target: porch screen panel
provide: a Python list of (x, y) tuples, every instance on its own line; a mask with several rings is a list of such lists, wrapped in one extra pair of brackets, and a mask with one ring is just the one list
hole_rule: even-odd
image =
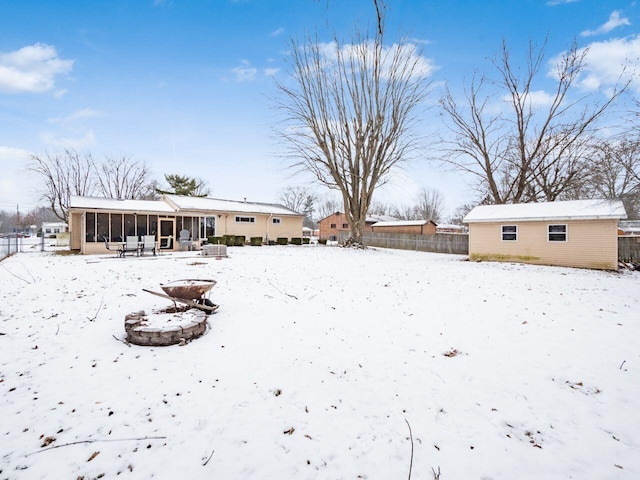
[(138, 236), (142, 236), (147, 235), (147, 222), (148, 216), (146, 215), (138, 215), (137, 218), (137, 234)]
[(97, 213), (97, 230), (96, 241), (104, 241), (104, 237), (110, 238), (109, 232), (110, 222), (108, 213)]
[(148, 220), (149, 224), (149, 233), (147, 234), (152, 234), (156, 236), (156, 240), (157, 238), (158, 226), (158, 216), (156, 215), (150, 215)]
[(124, 230), (125, 236), (136, 236), (136, 231), (135, 216), (131, 214), (125, 214), (124, 217)]
[(96, 214), (93, 212), (86, 212), (85, 217), (85, 229), (86, 235), (85, 242), (96, 242)]
[(123, 214), (111, 214), (111, 241), (117, 242), (124, 241), (122, 234), (122, 220)]

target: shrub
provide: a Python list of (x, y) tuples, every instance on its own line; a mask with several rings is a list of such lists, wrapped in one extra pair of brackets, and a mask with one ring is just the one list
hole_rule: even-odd
[(310, 244), (310, 238), (308, 237), (303, 237), (302, 241), (304, 245), (309, 244)]
[(250, 245), (253, 246), (261, 246), (263, 238), (261, 237), (251, 237), (250, 240)]
[(234, 241), (233, 245), (236, 246), (243, 246), (245, 245), (246, 237), (243, 235), (238, 235), (234, 237)]
[(208, 244), (222, 244), (223, 242), (223, 237), (221, 236), (208, 236), (207, 239)]
[(235, 236), (233, 235), (226, 235), (222, 236), (222, 243), (227, 246), (233, 246), (235, 242)]
[(327, 239), (318, 239), (318, 243), (324, 245), (326, 245), (327, 241)]
[(285, 237), (278, 237), (277, 240), (277, 244), (280, 245), (287, 245), (288, 243), (288, 239)]
[(302, 238), (298, 237), (292, 237), (290, 243), (296, 245), (301, 245), (302, 243)]

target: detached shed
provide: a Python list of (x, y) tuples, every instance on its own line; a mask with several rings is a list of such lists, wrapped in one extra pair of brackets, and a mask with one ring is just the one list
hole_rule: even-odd
[(476, 207), (462, 220), (469, 225), (469, 255), (472, 260), (516, 261), (526, 263), (612, 270), (618, 269), (618, 249), (617, 230), (619, 220), (627, 217), (622, 202), (615, 200), (577, 200), (541, 203), (490, 205)]
[(430, 220), (417, 220), (413, 221), (380, 221), (372, 225), (372, 231), (376, 233), (396, 233), (405, 234), (428, 235), (434, 235), (436, 232), (436, 224)]

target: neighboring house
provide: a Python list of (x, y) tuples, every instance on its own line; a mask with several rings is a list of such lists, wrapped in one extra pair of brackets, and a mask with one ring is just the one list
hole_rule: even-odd
[(618, 235), (623, 236), (636, 236), (640, 235), (640, 220), (629, 220), (625, 221), (620, 221), (618, 227)]
[(436, 233), (447, 233), (462, 234), (466, 234), (468, 230), (465, 226), (452, 224), (438, 224), (436, 227)]
[(427, 235), (435, 235), (437, 226), (432, 220), (412, 220), (410, 221), (381, 221), (372, 225), (372, 231), (375, 233), (393, 233), (404, 234)]
[(586, 268), (618, 270), (618, 247), (617, 232), (618, 220), (627, 217), (622, 202), (615, 200), (577, 200), (542, 203), (488, 205), (475, 207), (462, 221), (469, 224), (469, 254), (471, 260), (492, 260)]
[(57, 234), (67, 232), (67, 224), (64, 222), (42, 222), (42, 235), (46, 238), (53, 236)]
[[(350, 229), (345, 214), (341, 212), (336, 212), (322, 219), (318, 223), (318, 234), (320, 239), (337, 240), (340, 231), (350, 232)], [(372, 232), (372, 225), (381, 221), (388, 221), (397, 220), (396, 218), (382, 215), (371, 215), (366, 217), (364, 232)]]
[(86, 254), (107, 252), (104, 237), (113, 242), (122, 241), (127, 236), (155, 235), (160, 246), (172, 250), (178, 248), (179, 233), (183, 230), (188, 230), (192, 241), (198, 241), (209, 236), (244, 235), (247, 241), (252, 237), (262, 237), (264, 242), (282, 237), (289, 238), (302, 236), (303, 215), (279, 205), (274, 204), (171, 195), (164, 195), (158, 200), (124, 200), (90, 197), (71, 196), (69, 212), (70, 248)]

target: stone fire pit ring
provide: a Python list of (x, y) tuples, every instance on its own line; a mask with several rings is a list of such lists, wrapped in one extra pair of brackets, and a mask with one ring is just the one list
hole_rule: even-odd
[(126, 341), (133, 344), (144, 346), (155, 346), (184, 345), (190, 341), (201, 336), (206, 332), (208, 315), (203, 311), (196, 308), (186, 307), (170, 307), (164, 310), (148, 313), (144, 311), (134, 312), (126, 315), (124, 320), (126, 336)]

